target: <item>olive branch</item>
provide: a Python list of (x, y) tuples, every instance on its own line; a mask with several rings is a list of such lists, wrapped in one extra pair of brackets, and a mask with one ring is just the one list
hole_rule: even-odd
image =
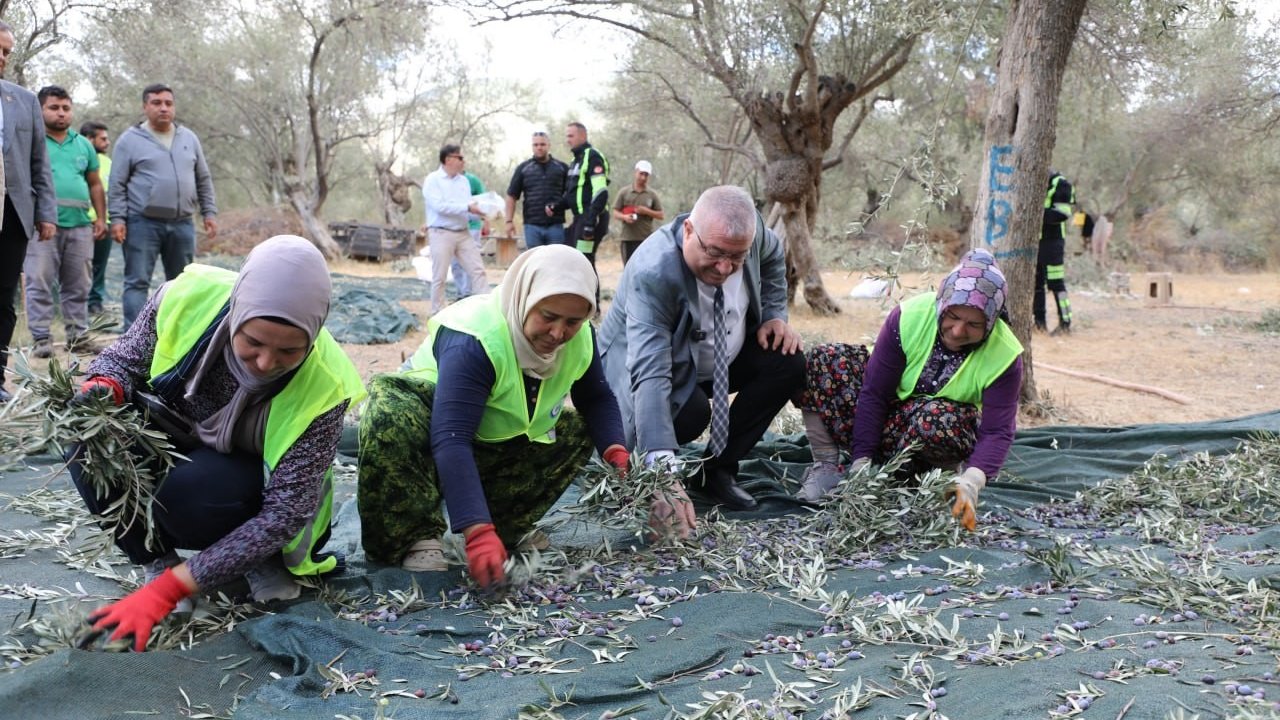
[(82, 478), (99, 499), (120, 494), (96, 519), (104, 533), (90, 541), (86, 554), (91, 560), (110, 548), (112, 538), (140, 523), (146, 528), (146, 542), (150, 547), (155, 539), (152, 511), (157, 485), (180, 456), (165, 433), (148, 427), (146, 415), (129, 403), (117, 407), (108, 397), (92, 396), (81, 402), (73, 403), (81, 373), (76, 362), (65, 368), (55, 359), (49, 363), (46, 375), (35, 371), (21, 354), (15, 363), (18, 391), (11, 403), (0, 409), (0, 422), (9, 430), (0, 439), (0, 466), (12, 464), (24, 456), (45, 451), (80, 465)]

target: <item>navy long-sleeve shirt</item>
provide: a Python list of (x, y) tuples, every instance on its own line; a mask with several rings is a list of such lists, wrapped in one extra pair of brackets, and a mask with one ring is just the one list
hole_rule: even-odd
[[(907, 366), (900, 333), (900, 306), (890, 312), (882, 326), (866, 369), (854, 417), (852, 458), (874, 457), (879, 447), (884, 426), (892, 404), (897, 398), (897, 387)], [(975, 446), (965, 465), (980, 468), (990, 478), (997, 474), (1005, 461), (1015, 434), (1017, 407), (1023, 369), (1022, 360), (1020, 356), (982, 393), (982, 408)]]
[[(437, 470), (452, 528), (456, 533), (473, 524), (492, 522), (473, 451), (476, 435), (496, 378), (496, 372), (482, 345), (474, 336), (442, 326), (432, 347), (437, 363), (439, 381), (436, 386), (431, 419), (431, 451)], [(624, 445), (625, 441), (617, 402), (606, 380), (598, 352), (593, 349), (592, 361), (583, 377), (574, 383), (570, 392), (574, 407), (582, 414), (596, 450), (602, 452), (613, 444)], [(525, 376), (527, 397), (535, 398), (539, 380)]]

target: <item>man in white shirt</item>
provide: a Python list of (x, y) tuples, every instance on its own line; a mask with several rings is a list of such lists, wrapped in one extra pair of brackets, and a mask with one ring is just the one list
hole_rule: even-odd
[(432, 264), (432, 315), (446, 307), (445, 284), (451, 262), (455, 257), (469, 277), (472, 294), (488, 293), (490, 287), (486, 277), (481, 256), (468, 231), (468, 213), (482, 215), (480, 208), (472, 199), (470, 183), (464, 174), (465, 160), (461, 147), (455, 144), (446, 144), (439, 151), (440, 167), (425, 178), (423, 185), (428, 242)]

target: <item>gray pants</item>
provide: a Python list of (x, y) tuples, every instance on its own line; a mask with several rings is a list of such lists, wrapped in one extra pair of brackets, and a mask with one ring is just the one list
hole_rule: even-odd
[(433, 276), (432, 293), (432, 315), (442, 310), (446, 305), (445, 284), (451, 261), (455, 258), (460, 262), (465, 273), (469, 275), (471, 281), (470, 294), (484, 294), (490, 291), (480, 252), (467, 230), (450, 230), (439, 228), (429, 228), (428, 234)]
[(55, 237), (44, 242), (33, 238), (28, 244), (23, 267), (27, 300), (28, 327), (35, 341), (50, 340), (50, 326), (54, 317), (54, 288), (60, 297), (61, 311), (69, 340), (84, 334), (88, 327), (87, 298), (91, 282), (91, 266), (93, 254), (93, 236), (92, 225), (70, 228), (58, 227)]

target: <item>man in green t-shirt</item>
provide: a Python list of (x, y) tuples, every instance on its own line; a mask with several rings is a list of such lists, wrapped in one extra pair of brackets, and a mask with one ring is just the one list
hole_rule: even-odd
[[(72, 352), (96, 352), (87, 335), (88, 325), (87, 303), (94, 240), (105, 236), (106, 196), (99, 175), (97, 152), (90, 142), (70, 128), (72, 120), (72, 100), (64, 88), (51, 85), (41, 89), (37, 95), (41, 105), (46, 133), (45, 141), (57, 204), (57, 229), (53, 238), (29, 244), (23, 266), (26, 282), (28, 326), (35, 343), (33, 357), (46, 358), (53, 356), (50, 328), (54, 315), (54, 287), (56, 283), (66, 330), (67, 349)], [(92, 220), (89, 214), (91, 209), (97, 213)]]
[(620, 192), (615, 200), (612, 213), (614, 218), (621, 222), (620, 245), (624, 267), (632, 254), (646, 238), (652, 234), (654, 221), (663, 221), (665, 217), (660, 199), (655, 192), (648, 187), (648, 182), (653, 171), (650, 163), (644, 159), (636, 163), (633, 184)]
[[(105, 288), (105, 279), (111, 248), (118, 244), (107, 234), (95, 240), (92, 267), (92, 279), (88, 299), (88, 312), (91, 317), (102, 313), (106, 297)], [(96, 151), (99, 164), (99, 178), (105, 180), (110, 177), (111, 160), (109, 152), (111, 141), (108, 127), (104, 124), (94, 121), (87, 121), (80, 126), (80, 134), (92, 144)], [(98, 217), (92, 208), (89, 214), (92, 221)], [(109, 216), (103, 220), (109, 222)]]

